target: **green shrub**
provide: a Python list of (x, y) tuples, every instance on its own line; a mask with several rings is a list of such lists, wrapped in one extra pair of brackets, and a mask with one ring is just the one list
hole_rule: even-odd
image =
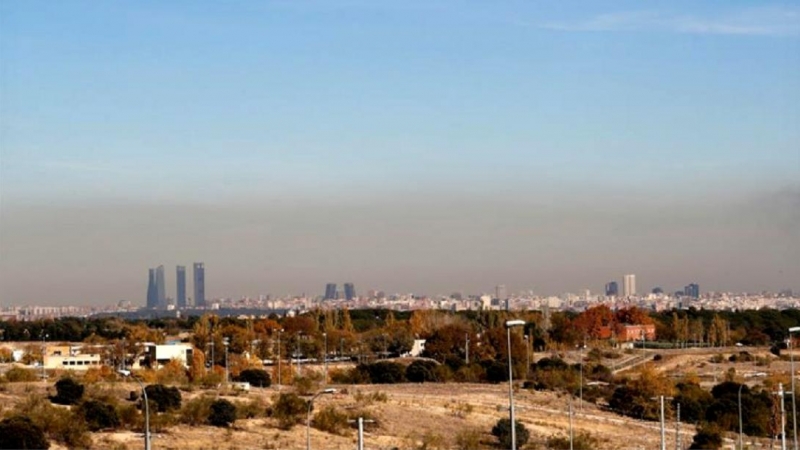
[(87, 448), (91, 446), (92, 442), (86, 423), (82, 416), (70, 410), (53, 406), (47, 399), (39, 395), (32, 394), (23, 401), (16, 405), (14, 410), (15, 414), (30, 418), (33, 422), (41, 428), (49, 439), (54, 440), (70, 448)]
[[(498, 421), (491, 431), (492, 435), (498, 438), (499, 443), (502, 448), (511, 448), (511, 434), (510, 419), (504, 418)], [(518, 449), (522, 447), (528, 442), (530, 436), (528, 429), (519, 421), (515, 420), (516, 444)]]
[(248, 382), (251, 386), (256, 387), (269, 387), (271, 384), (271, 378), (269, 374), (264, 370), (260, 369), (244, 369), (239, 375), (236, 380), (240, 382)]
[(339, 411), (334, 406), (327, 406), (315, 414), (312, 420), (312, 426), (317, 429), (333, 434), (344, 435), (349, 431), (348, 415)]
[(437, 371), (436, 371), (438, 364), (430, 360), (416, 360), (409, 365), (405, 370), (405, 377), (408, 381), (417, 383), (428, 382), (434, 382), (439, 381), (437, 375)]
[(65, 405), (73, 405), (78, 403), (82, 398), (84, 394), (84, 386), (73, 379), (69, 377), (65, 377), (58, 380), (55, 385), (57, 393), (50, 399), (54, 403)]
[(690, 449), (715, 450), (722, 448), (722, 432), (716, 425), (710, 424), (704, 424), (699, 427), (693, 439)]
[(460, 450), (477, 450), (481, 449), (481, 432), (478, 430), (469, 428), (460, 431), (456, 434), (455, 439), (456, 447)]
[(266, 408), (263, 402), (260, 398), (257, 398), (245, 403), (237, 405), (237, 419), (250, 419), (264, 416)]
[(76, 413), (83, 417), (90, 431), (97, 431), (105, 429), (114, 429), (120, 426), (120, 420), (115, 408), (110, 404), (96, 400), (87, 400), (80, 404)]
[(214, 401), (214, 398), (210, 396), (201, 396), (188, 401), (184, 404), (181, 410), (179, 418), (180, 422), (192, 426), (197, 426), (205, 424), (211, 412), (211, 406)]
[(308, 403), (293, 393), (280, 393), (274, 404), (272, 410), (272, 416), (278, 420), (279, 426), (282, 429), (288, 430), (296, 424), (300, 423), (307, 413)]
[(24, 416), (13, 416), (0, 421), (0, 449), (48, 449), (50, 444), (41, 428), (30, 419)]
[(379, 384), (386, 384), (401, 383), (405, 381), (405, 367), (399, 363), (388, 361), (381, 361), (371, 364), (359, 366), (359, 369), (365, 371), (369, 374), (369, 378), (372, 383)]
[(227, 427), (236, 421), (237, 410), (236, 406), (228, 400), (220, 399), (213, 402), (210, 406), (210, 413), (208, 417), (208, 422), (212, 425), (218, 427)]
[(180, 409), (182, 398), (179, 388), (173, 387), (168, 387), (162, 384), (146, 385), (145, 390), (147, 395), (148, 401), (156, 405), (157, 412), (163, 412)]
[(32, 370), (19, 367), (13, 367), (5, 373), (5, 379), (9, 382), (30, 382), (37, 381), (37, 377), (36, 372)]

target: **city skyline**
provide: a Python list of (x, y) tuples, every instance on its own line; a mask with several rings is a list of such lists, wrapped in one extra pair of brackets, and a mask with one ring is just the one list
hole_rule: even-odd
[(0, 3), (2, 62), (0, 133), (0, 304), (105, 304), (122, 300), (144, 302), (143, 269), (160, 260), (167, 268), (202, 259), (212, 272), (192, 299), (313, 292), (332, 280), (393, 292), (493, 292), (497, 286), (546, 294), (602, 290), (609, 281), (634, 272), (640, 294), (658, 286), (671, 293), (697, 282), (705, 291), (800, 291), (800, 5), (784, 2), (675, 2), (645, 5), (629, 0), (609, 4), (588, 1), (498, 4), (411, 1), (394, 4), (344, 1), (256, 2), (245, 0), (230, 4), (210, 2), (95, 5), (84, 1)]

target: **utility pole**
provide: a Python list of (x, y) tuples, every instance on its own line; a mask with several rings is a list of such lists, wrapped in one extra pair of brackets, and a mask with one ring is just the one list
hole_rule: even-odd
[(364, 423), (374, 423), (374, 420), (366, 420), (362, 417), (358, 417), (358, 419), (354, 421), (355, 420), (347, 420), (351, 423), (356, 422), (358, 426), (357, 450), (364, 450)]
[(681, 445), (680, 424), (681, 424), (680, 419), (680, 403), (677, 403), (676, 408), (676, 420), (677, 418), (676, 427), (676, 450), (683, 450), (681, 449)]
[(465, 364), (469, 366), (469, 345), (470, 341), (469, 337), (469, 333), (465, 333)]
[(665, 428), (664, 405), (664, 398), (663, 394), (660, 398), (660, 408), (661, 430), (661, 450), (666, 450), (666, 441)]
[(786, 450), (785, 420), (785, 392), (783, 388), (783, 384), (779, 382), (778, 391), (773, 394), (780, 397), (780, 404), (781, 420), (780, 424), (781, 446), (781, 450)]

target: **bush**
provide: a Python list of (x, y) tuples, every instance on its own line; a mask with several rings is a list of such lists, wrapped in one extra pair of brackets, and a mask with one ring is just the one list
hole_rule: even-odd
[(177, 409), (180, 409), (182, 398), (181, 394), (178, 388), (174, 387), (169, 387), (159, 384), (145, 386), (145, 390), (149, 402), (154, 403), (158, 412), (164, 412)]
[(55, 385), (57, 393), (51, 400), (54, 403), (65, 405), (73, 405), (78, 403), (82, 399), (84, 392), (84, 386), (68, 376), (57, 381)]
[(334, 406), (325, 406), (322, 410), (315, 414), (312, 420), (312, 426), (315, 428), (332, 434), (343, 435), (349, 430), (348, 415), (339, 411)]
[(481, 449), (481, 432), (478, 430), (469, 428), (471, 429), (465, 429), (458, 432), (455, 437), (455, 443), (457, 448), (461, 450), (477, 450)]
[(293, 393), (281, 393), (278, 397), (273, 406), (272, 411), (272, 416), (278, 420), (280, 428), (286, 430), (290, 429), (296, 424), (301, 422), (303, 417), (307, 414), (308, 403)]
[(592, 450), (597, 448), (598, 440), (586, 432), (582, 432), (573, 437), (572, 445), (570, 445), (569, 437), (557, 436), (550, 437), (546, 441), (547, 448), (553, 450)]
[(405, 381), (405, 367), (399, 363), (388, 361), (381, 361), (371, 364), (359, 366), (359, 370), (364, 370), (369, 374), (369, 378), (372, 383), (379, 384), (388, 384), (401, 383)]
[(179, 421), (182, 423), (193, 426), (197, 426), (206, 423), (211, 413), (211, 406), (214, 401), (214, 398), (209, 396), (200, 396), (185, 403), (181, 410)]
[(83, 417), (90, 431), (95, 432), (104, 429), (113, 429), (120, 426), (120, 420), (116, 410), (113, 406), (107, 403), (96, 400), (87, 400), (81, 404), (77, 411), (78, 414)]
[(341, 369), (337, 368), (333, 368), (329, 370), (329, 376), (333, 384), (365, 384), (369, 383), (369, 375), (364, 371), (358, 370), (358, 368)]
[(0, 449), (48, 449), (50, 444), (41, 428), (28, 418), (23, 416), (13, 416), (0, 421)]
[(16, 405), (15, 414), (26, 417), (42, 429), (48, 438), (63, 444), (70, 448), (89, 448), (92, 443), (91, 437), (83, 417), (70, 410), (53, 406), (48, 400), (41, 396), (32, 394), (22, 402)]
[[(498, 438), (499, 443), (502, 448), (511, 448), (511, 434), (510, 419), (504, 418), (498, 421), (491, 431), (492, 435)], [(516, 443), (518, 448), (523, 447), (528, 441), (530, 437), (529, 431), (527, 429), (520, 421), (516, 420), (515, 421)]]
[(699, 427), (697, 433), (694, 437), (690, 449), (716, 450), (722, 448), (722, 434), (719, 428), (714, 425), (705, 424)]
[(271, 384), (271, 378), (269, 374), (265, 371), (261, 369), (244, 369), (239, 375), (236, 380), (240, 382), (248, 382), (251, 386), (256, 387), (269, 387)]
[(18, 367), (13, 367), (6, 372), (5, 377), (8, 382), (33, 382), (38, 380), (37, 375), (35, 371)]
[(428, 382), (434, 382), (439, 381), (437, 375), (437, 365), (434, 361), (426, 360), (416, 360), (407, 367), (405, 371), (405, 377), (408, 381), (417, 383)]
[(210, 413), (208, 417), (208, 421), (211, 425), (219, 427), (227, 427), (234, 422), (235, 422), (236, 418), (237, 409), (235, 405), (229, 401), (224, 399), (220, 399), (213, 402), (210, 406)]

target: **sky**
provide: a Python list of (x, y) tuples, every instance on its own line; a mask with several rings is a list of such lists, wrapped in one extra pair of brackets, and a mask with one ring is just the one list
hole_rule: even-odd
[(445, 294), (492, 292), (498, 283), (512, 291), (551, 295), (588, 289), (598, 293), (607, 282), (635, 272), (639, 292), (659, 286), (670, 292), (696, 281), (703, 291), (800, 290), (800, 10), (797, 2), (725, 1), (403, 2), (289, 0), (285, 1), (0, 2), (0, 305), (109, 305), (121, 300), (145, 304), (148, 267), (166, 266), (168, 296), (175, 296), (174, 266), (205, 262), (208, 298), (321, 293), (326, 282), (354, 282), (360, 294), (371, 288), (393, 293)]

